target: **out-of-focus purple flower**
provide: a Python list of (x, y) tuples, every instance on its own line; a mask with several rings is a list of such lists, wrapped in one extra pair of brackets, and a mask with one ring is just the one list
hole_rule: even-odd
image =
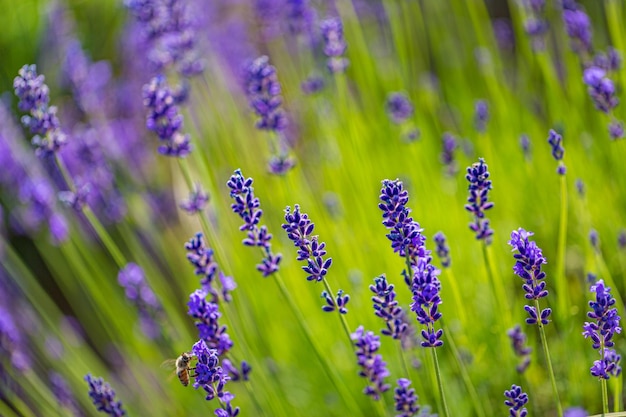
[(390, 375), (381, 354), (376, 354), (380, 347), (379, 337), (370, 331), (365, 331), (363, 326), (359, 326), (355, 332), (350, 335), (356, 346), (357, 363), (361, 368), (359, 375), (367, 379), (370, 384), (364, 389), (364, 393), (375, 400), (379, 400), (381, 395), (385, 392), (390, 389), (390, 385), (385, 382), (384, 378)]
[(571, 41), (571, 46), (574, 51), (579, 54), (591, 52), (592, 44), (591, 22), (587, 14), (583, 10), (577, 9), (579, 10), (564, 10), (562, 15), (566, 31)]
[(57, 400), (59, 405), (69, 410), (74, 416), (80, 415), (78, 405), (69, 385), (64, 377), (57, 372), (51, 371), (49, 374), (50, 388)]
[(205, 208), (209, 200), (209, 196), (207, 192), (203, 190), (200, 184), (196, 184), (194, 188), (191, 192), (188, 199), (184, 201), (180, 204), (180, 208), (181, 208), (189, 214), (191, 215), (202, 212)]
[(492, 188), (492, 183), (489, 179), (489, 175), (488, 167), (483, 158), (479, 158), (478, 162), (467, 168), (466, 178), (469, 183), (468, 189), (469, 191), (468, 204), (465, 205), (465, 209), (474, 215), (474, 220), (469, 226), (472, 231), (476, 233), (476, 239), (483, 240), (486, 244), (490, 244), (492, 236), (494, 232), (489, 225), (489, 220), (485, 216), (485, 212), (493, 207), (494, 203), (488, 201), (488, 193)]
[(180, 113), (176, 104), (177, 100), (172, 90), (168, 85), (164, 76), (158, 76), (153, 78), (150, 82), (143, 87), (143, 102), (145, 107), (148, 111), (146, 122), (146, 127), (157, 134), (162, 143), (158, 149), (159, 153), (166, 156), (179, 157), (184, 157), (191, 152), (191, 148), (189, 135), (181, 132), (183, 124), (183, 117)]
[(474, 112), (474, 123), (476, 130), (480, 133), (484, 133), (486, 129), (486, 125), (489, 117), (489, 109), (487, 101), (482, 99), (475, 101)]
[(382, 275), (374, 279), (375, 283), (368, 288), (375, 294), (372, 298), (375, 315), (383, 319), (386, 325), (386, 329), (382, 329), (381, 334), (390, 336), (394, 339), (399, 340), (403, 349), (407, 349), (413, 346), (413, 338), (412, 329), (405, 313), (396, 299), (396, 294), (393, 284), (388, 284), (385, 276)]
[(296, 164), (296, 160), (288, 155), (287, 155), (285, 150), (280, 154), (271, 156), (267, 164), (268, 168), (268, 172), (275, 175), (283, 175), (290, 171)]
[(239, 413), (239, 407), (232, 408), (231, 403), (235, 396), (225, 390), (226, 383), (231, 379), (228, 374), (219, 364), (219, 356), (217, 350), (209, 348), (204, 340), (200, 340), (193, 345), (192, 350), (193, 355), (198, 359), (195, 367), (193, 388), (197, 389), (202, 387), (206, 394), (206, 400), (210, 401), (217, 398), (223, 408), (217, 410), (215, 414), (219, 417), (236, 417)]
[(319, 76), (311, 76), (301, 83), (301, 89), (303, 93), (308, 95), (317, 93), (323, 89), (325, 85), (325, 82), (323, 78)]
[(516, 368), (518, 373), (523, 373), (527, 369), (530, 364), (530, 354), (532, 350), (529, 346), (525, 346), (526, 342), (526, 336), (519, 325), (516, 325), (515, 327), (507, 331), (507, 334), (511, 340), (512, 345), (514, 352), (516, 356), (520, 357), (520, 361)]
[(260, 118), (256, 125), (258, 129), (280, 132), (284, 130), (287, 126), (287, 119), (282, 106), (281, 86), (278, 80), (276, 68), (270, 64), (268, 56), (261, 56), (253, 61), (246, 67), (244, 83), (245, 90), (251, 107)]
[(562, 136), (554, 130), (550, 129), (549, 133), (548, 142), (550, 144), (551, 148), (552, 155), (558, 163), (557, 172), (560, 175), (565, 175), (566, 171), (566, 168), (563, 162), (563, 159), (565, 150), (562, 144)]
[(583, 336), (592, 340), (592, 348), (598, 350), (601, 356), (601, 360), (595, 362), (591, 369), (591, 373), (593, 376), (605, 379), (609, 379), (611, 375), (616, 376), (622, 371), (618, 364), (620, 358), (613, 349), (608, 349), (614, 346), (613, 336), (617, 333), (621, 333), (622, 329), (619, 324), (621, 319), (615, 307), (616, 299), (612, 296), (610, 287), (606, 287), (603, 280), (599, 280), (590, 287), (590, 291), (595, 294), (595, 300), (589, 301), (589, 305), (593, 311), (587, 312), (587, 317), (594, 321), (584, 323), (583, 328)]
[[(232, 298), (230, 293), (237, 287), (232, 277), (226, 276), (220, 269), (214, 257), (214, 251), (206, 244), (203, 233), (199, 232), (184, 245), (187, 252), (187, 259), (195, 268), (194, 273), (202, 278), (200, 282), (204, 291), (212, 295), (213, 302), (217, 303), (221, 294), (224, 301), (229, 302)], [(219, 287), (216, 282), (217, 278), (222, 289), (218, 290)]]
[(458, 148), (458, 144), (456, 138), (450, 133), (447, 132), (443, 134), (442, 141), (442, 152), (440, 155), (440, 161), (444, 164), (445, 168), (445, 172), (450, 176), (454, 176), (458, 171), (458, 165), (454, 157), (454, 153)]
[(20, 220), (27, 230), (32, 231), (37, 230), (41, 224), (47, 222), (53, 243), (58, 244), (66, 240), (69, 233), (69, 227), (64, 217), (59, 213), (55, 211), (55, 194), (51, 184), (43, 177), (28, 179), (21, 184), (18, 197), (24, 205), (20, 213)]
[(598, 233), (595, 229), (591, 229), (589, 233), (589, 240), (592, 247), (596, 252), (599, 252), (600, 248), (599, 247), (599, 237)]
[(524, 23), (524, 29), (527, 34), (530, 38), (533, 50), (538, 51), (545, 49), (545, 36), (549, 29), (549, 24), (545, 19), (541, 18), (533, 17), (529, 17)]
[(240, 367), (239, 369), (233, 365), (231, 361), (227, 359), (222, 359), (222, 367), (228, 374), (231, 378), (232, 381), (241, 381), (239, 380), (248, 381), (249, 379), (249, 375), (252, 369), (251, 367), (245, 360), (241, 361)]
[(504, 403), (509, 409), (509, 417), (527, 417), (527, 409), (523, 406), (528, 403), (528, 395), (522, 391), (521, 387), (516, 385), (512, 385), (510, 390), (505, 390), (504, 395), (507, 398)]
[(393, 92), (388, 94), (385, 105), (386, 112), (393, 123), (400, 124), (411, 118), (414, 112), (414, 108), (410, 100), (406, 94), (399, 92)]
[(13, 315), (6, 309), (0, 305), (0, 353), (2, 357), (9, 358), (11, 366), (21, 373), (31, 368), (31, 362), (27, 348), (23, 341), (22, 334), (16, 325)]
[(287, 26), (290, 32), (295, 35), (307, 35), (312, 36), (316, 18), (316, 10), (310, 5), (308, 0), (286, 0), (286, 9)]
[(232, 349), (233, 343), (228, 334), (226, 325), (221, 325), (217, 322), (221, 316), (218, 304), (210, 302), (206, 300), (207, 292), (203, 290), (197, 290), (190, 294), (188, 305), (188, 315), (196, 320), (195, 325), (199, 332), (199, 336), (206, 344), (211, 349), (215, 349), (220, 357)]
[(323, 259), (326, 254), (326, 243), (320, 242), (317, 235), (311, 236), (314, 229), (314, 223), (311, 221), (306, 213), (301, 213), (299, 205), (295, 204), (293, 213), (288, 205), (285, 210), (285, 223), (281, 226), (286, 232), (289, 238), (299, 250), (297, 260), (307, 262), (307, 266), (301, 267), (308, 275), (306, 280), (319, 282), (323, 280), (329, 269), (332, 264), (332, 258)]
[(570, 407), (564, 410), (564, 412), (563, 417), (588, 417), (589, 414), (588, 414), (586, 410), (580, 407)]
[[(541, 249), (533, 241), (529, 241), (529, 237), (533, 235), (533, 233), (520, 228), (511, 232), (511, 240), (508, 242), (511, 247), (513, 252), (518, 251), (514, 256), (516, 262), (513, 268), (514, 273), (524, 280), (522, 287), (526, 293), (524, 297), (528, 300), (538, 300), (547, 296), (548, 292), (546, 288), (546, 284), (544, 280), (546, 276), (545, 272), (541, 270), (543, 264), (547, 263)], [(528, 312), (529, 316), (526, 320), (527, 324), (547, 325), (549, 322), (548, 318), (551, 313), (551, 308), (545, 308), (539, 312), (534, 305), (525, 305), (524, 309)]]
[(530, 159), (530, 153), (531, 145), (529, 136), (523, 133), (520, 137), (520, 148), (521, 146), (523, 152), (526, 159)]
[(446, 237), (442, 232), (438, 232), (433, 236), (433, 240), (437, 246), (436, 248), (436, 252), (441, 261), (442, 267), (447, 268), (451, 266), (451, 260), (449, 251), (449, 247), (446, 242)]
[(580, 197), (584, 197), (585, 193), (585, 186), (583, 181), (579, 178), (577, 180), (576, 178), (575, 184), (576, 190)]
[(400, 414), (396, 414), (396, 417), (411, 417), (416, 416), (421, 407), (417, 404), (418, 398), (413, 388), (409, 388), (411, 384), (410, 380), (405, 378), (401, 378), (397, 380), (398, 387), (394, 391), (394, 403), (395, 411), (400, 412)]
[(324, 53), (328, 58), (327, 67), (331, 73), (339, 73), (345, 71), (349, 64), (349, 60), (343, 56), (347, 48), (347, 45), (344, 39), (343, 24), (339, 17), (325, 19), (320, 23), (320, 27), (324, 41)]
[(610, 138), (614, 140), (620, 139), (625, 137), (625, 133), (624, 124), (622, 121), (615, 120), (611, 122), (610, 121), (608, 128)]
[(93, 378), (91, 374), (87, 374), (84, 379), (89, 384), (89, 395), (97, 410), (116, 417), (120, 417), (126, 415), (126, 413), (120, 401), (116, 401), (115, 396), (115, 392), (108, 383), (107, 383), (100, 377)]
[(322, 310), (326, 312), (332, 312), (336, 310), (341, 314), (347, 314), (348, 311), (346, 307), (345, 307), (349, 301), (350, 297), (348, 294), (344, 294), (343, 290), (340, 289), (337, 294), (335, 300), (328, 292), (324, 291), (321, 293), (321, 297), (326, 301), (326, 305), (322, 306)]
[(410, 210), (406, 206), (408, 199), (408, 192), (403, 188), (403, 184), (399, 179), (393, 180), (382, 180), (382, 187), (379, 199), (380, 200), (379, 207), (383, 212), (383, 224), (390, 231), (386, 236), (392, 243), (392, 249), (404, 258), (408, 258), (411, 264), (416, 264), (419, 257), (426, 256), (424, 244), (426, 238), (421, 234), (422, 230), (419, 224), (410, 217)]
[(626, 249), (626, 230), (623, 229), (619, 232), (617, 241), (620, 249)]
[(118, 274), (118, 282), (125, 290), (125, 294), (127, 298), (137, 309), (139, 315), (141, 331), (150, 339), (155, 339), (161, 335), (161, 328), (159, 323), (162, 319), (162, 307), (155, 294), (146, 281), (143, 270), (139, 265), (132, 263), (128, 263)]
[(599, 52), (594, 56), (592, 66), (600, 68), (608, 72), (611, 71), (617, 71), (621, 68), (622, 58), (620, 52), (615, 49), (611, 47), (607, 47), (607, 53)]
[(583, 82), (589, 87), (588, 92), (593, 101), (596, 108), (605, 113), (610, 113), (612, 109), (618, 105), (619, 101), (615, 95), (616, 90), (613, 81), (606, 76), (606, 70), (593, 66), (586, 69), (583, 74)]
[(53, 155), (65, 144), (67, 139), (65, 134), (61, 130), (59, 120), (56, 115), (58, 109), (54, 106), (50, 106), (49, 87), (44, 83), (45, 77), (37, 73), (36, 65), (25, 65), (19, 70), (18, 75), (14, 80), (13, 86), (16, 95), (19, 99), (18, 108), (22, 111), (30, 114), (23, 116), (21, 120), (24, 126), (27, 127), (34, 136), (32, 142), (36, 149), (36, 154), (41, 157)]
[(510, 20), (501, 18), (497, 19), (494, 19), (492, 25), (495, 37), (497, 42), (500, 49), (506, 51), (510, 51), (514, 49), (515, 43), (515, 39), (514, 32)]
[(230, 189), (230, 195), (235, 201), (231, 206), (232, 210), (244, 220), (244, 224), (240, 228), (241, 231), (247, 232), (247, 237), (243, 240), (243, 244), (247, 246), (256, 246), (262, 248), (264, 255), (262, 262), (256, 266), (265, 278), (277, 271), (278, 271), (282, 255), (272, 253), (270, 240), (272, 236), (265, 225), (259, 227), (259, 223), (263, 212), (260, 208), (260, 203), (258, 198), (254, 194), (254, 190), (252, 186), (253, 178), (244, 178), (240, 169), (237, 169), (227, 182), (227, 185)]

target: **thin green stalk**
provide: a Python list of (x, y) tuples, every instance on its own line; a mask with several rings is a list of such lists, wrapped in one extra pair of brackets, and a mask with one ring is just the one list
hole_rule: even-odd
[(564, 323), (568, 315), (569, 309), (571, 305), (567, 282), (565, 274), (566, 241), (567, 233), (568, 209), (567, 190), (566, 175), (560, 175), (560, 212), (558, 242), (557, 255), (556, 278), (556, 287), (558, 294), (557, 300), (558, 306), (558, 310), (557, 314), (561, 323)]
[[(559, 417), (563, 417), (563, 411), (560, 400), (558, 390), (554, 373), (551, 359), (546, 338), (544, 325), (538, 320), (538, 326), (545, 356), (550, 379), (557, 408), (557, 412)], [(540, 309), (538, 300), (534, 300), (535, 308), (539, 316), (541, 311)]]
[(503, 334), (512, 321), (510, 308), (508, 308), (507, 297), (507, 293), (501, 279), (498, 274), (494, 264), (493, 257), (491, 253), (490, 246), (483, 242), (482, 246), (485, 265), (492, 286), (494, 290), (494, 294), (498, 310), (498, 316), (500, 324), (499, 334)]
[(602, 414), (603, 416), (608, 413), (608, 396), (607, 383), (605, 379), (600, 379), (602, 395), (602, 404), (603, 412)]
[(442, 408), (444, 417), (450, 417), (450, 415), (445, 397), (441, 375), (438, 359), (436, 351), (436, 348), (430, 348), (435, 368), (435, 372), (437, 379), (438, 388), (440, 400), (440, 407)]
[[(339, 313), (338, 309), (337, 308), (337, 313), (339, 317), (341, 324), (346, 335), (351, 346), (354, 347), (354, 344), (352, 340), (351, 335), (347, 321), (344, 314)], [(324, 285), (330, 297), (334, 297), (332, 290), (326, 278), (324, 276), (323, 281)]]

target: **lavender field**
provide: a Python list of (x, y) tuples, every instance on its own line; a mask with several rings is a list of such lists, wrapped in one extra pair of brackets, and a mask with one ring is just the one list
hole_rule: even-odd
[(626, 294), (626, 172), (625, 103), (626, 4), (619, 0), (297, 0), (178, 0), (0, 1), (0, 295), (0, 417), (61, 416), (338, 416), (541, 417), (626, 416), (621, 356), (626, 348), (621, 322)]

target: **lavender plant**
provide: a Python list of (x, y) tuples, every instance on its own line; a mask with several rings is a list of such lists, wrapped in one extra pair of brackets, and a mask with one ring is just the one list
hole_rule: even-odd
[(126, 412), (123, 407), (122, 403), (116, 399), (116, 394), (109, 384), (105, 382), (101, 377), (93, 377), (90, 373), (84, 377), (89, 386), (89, 395), (92, 400), (95, 407), (99, 411), (112, 416), (119, 417), (125, 416)]

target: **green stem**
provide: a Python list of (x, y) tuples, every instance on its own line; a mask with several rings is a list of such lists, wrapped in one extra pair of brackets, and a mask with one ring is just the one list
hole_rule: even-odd
[[(351, 346), (353, 346), (353, 342), (351, 336), (351, 335), (347, 321), (344, 314), (339, 313), (339, 311), (337, 308), (337, 313), (339, 316), (340, 322)], [(330, 297), (332, 298), (334, 293), (333, 293), (331, 288), (326, 278), (324, 276), (323, 281), (324, 285)]]
[(558, 305), (558, 315), (561, 323), (565, 322), (571, 304), (569, 295), (568, 286), (565, 274), (566, 241), (567, 233), (568, 208), (567, 193), (567, 185), (565, 175), (560, 175), (560, 213), (558, 241), (557, 255), (556, 278), (556, 284), (558, 295), (557, 299)]
[(603, 412), (602, 414), (603, 416), (608, 413), (608, 395), (607, 384), (606, 380), (602, 378), (600, 381), (601, 385), (602, 397), (602, 404)]
[(491, 254), (490, 248), (487, 243), (483, 242), (482, 248), (485, 265), (494, 292), (494, 296), (496, 299), (496, 303), (499, 314), (497, 315), (500, 322), (499, 334), (503, 334), (512, 321), (510, 308), (508, 308), (507, 297), (507, 293), (501, 279), (497, 273)]
[[(563, 412), (560, 400), (553, 368), (551, 359), (546, 338), (544, 325), (541, 322), (539, 317), (538, 325), (542, 343), (543, 348), (546, 360), (551, 383), (559, 417), (563, 417)], [(535, 308), (538, 316), (540, 317), (541, 310), (540, 309), (538, 300), (534, 300)]]
[(430, 348), (435, 368), (435, 375), (436, 373), (438, 387), (441, 406), (443, 410), (443, 417), (450, 417), (450, 415), (445, 397), (439, 364), (436, 351), (436, 348)]

